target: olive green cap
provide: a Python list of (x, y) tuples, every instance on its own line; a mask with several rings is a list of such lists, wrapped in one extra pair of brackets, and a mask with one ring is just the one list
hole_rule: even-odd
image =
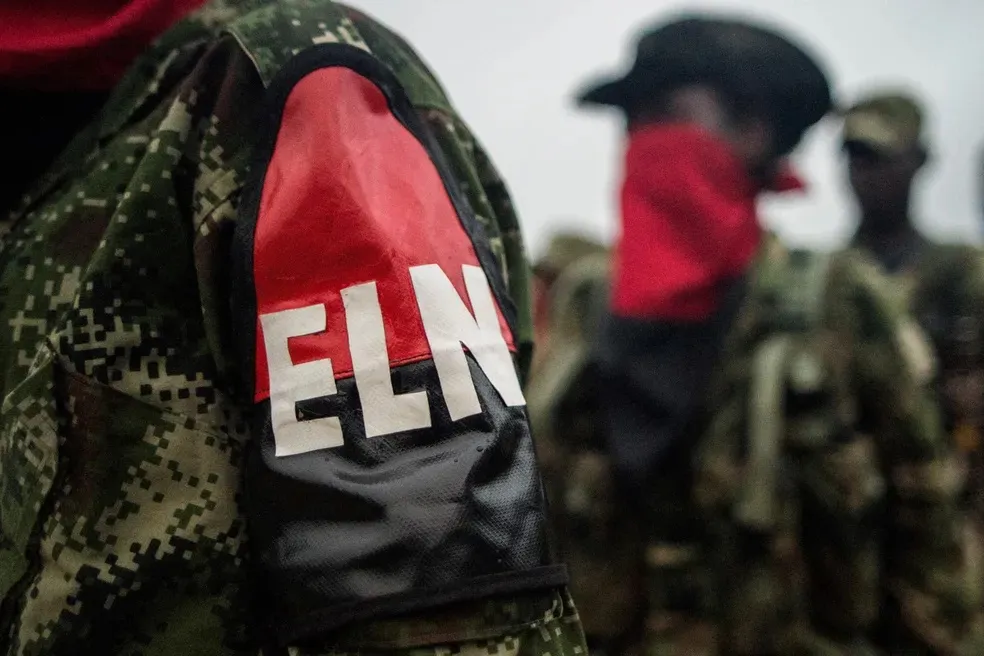
[(913, 96), (903, 93), (881, 93), (871, 95), (858, 102), (844, 112), (843, 144), (860, 144), (880, 153), (890, 155), (901, 153), (913, 146), (921, 144), (923, 137), (924, 114), (921, 104)]

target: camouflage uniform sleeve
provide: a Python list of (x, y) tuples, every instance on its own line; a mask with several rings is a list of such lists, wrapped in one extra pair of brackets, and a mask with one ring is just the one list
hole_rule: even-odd
[(929, 345), (913, 320), (902, 314), (882, 276), (858, 254), (849, 254), (833, 272), (827, 313), (832, 336), (842, 344), (850, 344), (848, 367), (857, 395), (857, 427), (873, 436), (886, 483), (886, 520), (881, 568), (885, 599), (877, 640), (892, 653), (955, 653), (964, 632), (968, 611), (961, 575), (963, 563), (961, 543), (962, 521), (958, 503), (964, 479), (955, 452), (943, 429), (938, 408), (929, 389), (935, 365)]
[[(492, 254), (508, 286), (508, 295), (500, 300), (516, 305), (516, 345), (522, 348), (531, 335), (528, 286), (529, 280), (517, 221), (501, 181), (462, 120), (456, 114), (436, 80), (408, 45), (387, 29), (359, 12), (323, 0), (271, 6), (253, 20), (274, 23), (280, 40), (302, 44), (314, 34), (316, 43), (336, 42), (328, 35), (336, 21), (335, 39), (369, 53), (390, 70), (403, 87), (412, 106), (427, 125), (459, 187), (484, 232), (477, 238)], [(392, 653), (412, 652), (421, 655), (454, 652), (469, 654), (489, 653), (576, 656), (586, 652), (579, 619), (566, 590), (562, 586), (512, 592), (489, 593), (481, 598), (414, 610), (403, 614), (387, 612), (321, 632), (292, 654), (350, 653), (383, 650)], [(259, 67), (260, 77), (269, 84), (274, 59), (262, 48), (266, 27), (241, 20), (232, 31)], [(435, 441), (459, 435), (435, 424), (429, 436)], [(227, 336), (231, 326), (216, 331)], [(453, 564), (444, 561), (442, 569), (447, 571)], [(241, 225), (244, 214), (240, 206), (238, 219)], [(434, 553), (427, 553), (424, 560), (434, 559)], [(360, 572), (349, 573), (354, 580)], [(229, 370), (240, 368), (233, 362)], [(517, 424), (518, 431), (529, 430)]]
[[(257, 438), (245, 428), (251, 404), (231, 388), (251, 371), (236, 356), (237, 325), (230, 310), (230, 245), (241, 211), (258, 116), (275, 63), (315, 43), (359, 42), (351, 22), (342, 20), (331, 0), (274, 1), (211, 2), (202, 15), (172, 30), (134, 66), (111, 97), (99, 120), (82, 133), (26, 204), (29, 208), (0, 248), (0, 321), (15, 327), (0, 336), (0, 584), (0, 653), (32, 655), (46, 653), (161, 653), (256, 654), (271, 605), (267, 596), (259, 618), (248, 611), (257, 588), (255, 551), (247, 560), (246, 524), (255, 550), (256, 523), (245, 522), (243, 507), (244, 455)], [(318, 633), (326, 644), (290, 651), (298, 654), (373, 650), (420, 655), (457, 652), (575, 656), (584, 652), (577, 615), (564, 589), (544, 587), (420, 609), (411, 614), (376, 614)], [(337, 504), (314, 502), (306, 491), (296, 506), (315, 513)], [(526, 428), (523, 409), (516, 406), (511, 437)], [(483, 459), (496, 451), (468, 443), (467, 452)], [(379, 559), (383, 570), (405, 549), (394, 549)], [(506, 484), (487, 496), (493, 502), (510, 493)], [(240, 38), (245, 30), (258, 37), (249, 49)], [(242, 29), (234, 35), (219, 33), (234, 22)], [(436, 571), (446, 571), (449, 561), (433, 558)], [(324, 543), (339, 544), (339, 531), (331, 531)]]

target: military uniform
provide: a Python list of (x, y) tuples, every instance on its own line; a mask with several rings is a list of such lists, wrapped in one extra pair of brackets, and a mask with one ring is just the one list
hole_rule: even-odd
[[(652, 654), (734, 654), (741, 655), (954, 653), (962, 642), (967, 615), (960, 545), (960, 466), (943, 431), (929, 388), (933, 362), (917, 328), (905, 318), (876, 268), (855, 252), (837, 255), (790, 251), (762, 231), (755, 203), (763, 188), (793, 189), (793, 176), (783, 176), (781, 160), (832, 107), (830, 84), (817, 59), (780, 33), (744, 21), (690, 15), (655, 27), (639, 36), (635, 62), (627, 74), (589, 88), (580, 101), (618, 107), (629, 120), (621, 197), (622, 228), (611, 305), (597, 353), (608, 417), (607, 440), (623, 500), (645, 528), (648, 610), (645, 647)], [(773, 132), (769, 150), (746, 146), (760, 140), (740, 127), (758, 120)], [(734, 119), (735, 130), (721, 130), (721, 117)]]
[(909, 307), (932, 341), (939, 365), (933, 388), (943, 408), (946, 428), (954, 444), (964, 457), (967, 470), (966, 500), (969, 513), (966, 531), (969, 592), (978, 609), (975, 630), (978, 649), (984, 649), (984, 583), (984, 442), (981, 437), (984, 426), (984, 309), (984, 257), (978, 248), (933, 244), (923, 254), (916, 267), (899, 274), (896, 279)]
[(955, 653), (964, 637), (968, 607), (962, 571), (959, 501), (962, 479), (959, 463), (945, 436), (928, 386), (932, 377), (932, 356), (918, 330), (899, 310), (886, 283), (867, 260), (849, 252), (832, 257), (786, 252), (773, 243), (759, 258), (708, 400), (707, 428), (698, 455), (696, 503), (711, 516), (705, 536), (688, 547), (710, 556), (703, 580), (713, 580), (710, 607), (722, 653)]
[[(583, 259), (560, 279), (557, 320), (541, 374), (551, 382), (533, 380), (529, 397), (534, 428), (547, 445), (557, 441), (587, 443), (575, 454), (572, 446), (546, 471), (548, 480), (563, 481), (551, 488), (558, 541), (572, 569), (572, 586), (583, 607), (586, 633), (620, 653), (634, 648), (633, 620), (646, 608), (644, 649), (656, 654), (830, 654), (957, 653), (966, 625), (968, 604), (960, 555), (960, 468), (944, 437), (929, 389), (934, 359), (918, 332), (899, 310), (892, 289), (867, 259), (856, 254), (823, 255), (791, 252), (769, 239), (753, 266), (714, 376), (691, 429), (701, 437), (655, 481), (641, 522), (615, 493), (596, 413), (592, 415), (590, 370), (585, 342), (591, 334), (590, 310), (606, 288), (607, 264)], [(632, 536), (640, 525), (649, 527), (645, 536)], [(602, 601), (614, 587), (621, 595)]]
[[(407, 118), (441, 172), (456, 208), (468, 214), (478, 263), (465, 274), (488, 279), (516, 358), (526, 360), (532, 335), (526, 263), (515, 214), (500, 177), (427, 68), (401, 39), (361, 13), (326, 0), (281, 2), (217, 0), (168, 32), (130, 69), (92, 125), (82, 131), (7, 220), (0, 246), (0, 507), (0, 652), (10, 654), (243, 654), (380, 652), (581, 654), (584, 648), (576, 612), (554, 573), (531, 586), (499, 574), (541, 565), (540, 502), (522, 410), (503, 406), (477, 372), (478, 395), (495, 413), (459, 432), (443, 427), (397, 442), (378, 437), (372, 445), (405, 459), (407, 443), (429, 439), (432, 446), (476, 434), (484, 441), (419, 462), (422, 473), (437, 460), (460, 474), (459, 456), (484, 477), (493, 454), (506, 454), (525, 468), (510, 479), (492, 472), (486, 484), (519, 480), (526, 488), (502, 488), (487, 501), (477, 497), (459, 529), (467, 542), (470, 528), (503, 515), (496, 499), (508, 499), (526, 514), (521, 532), (506, 520), (501, 547), (464, 564), (447, 561), (417, 566), (428, 535), (441, 536), (442, 499), (434, 497), (427, 525), (397, 524), (423, 542), (388, 543), (387, 521), (404, 507), (373, 506), (372, 488), (352, 486), (369, 475), (407, 478), (417, 470), (386, 470), (386, 456), (354, 442), (352, 427), (362, 416), (352, 383), (337, 379), (346, 407), (340, 411), (344, 450), (280, 458), (280, 421), (257, 386), (266, 365), (251, 361), (259, 322), (242, 298), (264, 303), (265, 289), (240, 290), (230, 253), (254, 235), (242, 228), (244, 196), (276, 197), (276, 184), (291, 182), (256, 157), (258, 141), (290, 138), (257, 126), (288, 124), (301, 96), (289, 95), (276, 109), (268, 96), (290, 61), (334, 48), (377, 77), (332, 77), (385, 117), (373, 84), (420, 118)], [(498, 586), (448, 592), (459, 572), (480, 567)], [(331, 531), (333, 521), (346, 530), (373, 529), (354, 543)], [(260, 281), (264, 245), (258, 238), (249, 275)], [(303, 253), (308, 235), (287, 235), (286, 249)], [(324, 517), (348, 507), (367, 513), (348, 521)], [(325, 413), (298, 403), (296, 422)], [(358, 551), (371, 541), (382, 542), (380, 556)], [(500, 421), (509, 422), (509, 441), (498, 440)], [(414, 603), (386, 602), (417, 590)], [(318, 160), (324, 149), (313, 148), (299, 161)], [(381, 587), (383, 605), (373, 610), (373, 590)], [(271, 223), (260, 208), (256, 231)], [(425, 377), (432, 391), (431, 372), (394, 374)], [(330, 462), (331, 476), (311, 467)], [(407, 157), (424, 152), (410, 144)], [(250, 181), (260, 168), (267, 178)]]
[[(970, 246), (937, 243), (917, 233), (905, 248), (896, 253), (874, 252), (884, 270), (890, 273), (898, 300), (920, 324), (932, 342), (937, 369), (932, 388), (943, 410), (946, 430), (963, 457), (967, 473), (967, 498), (970, 514), (966, 533), (969, 595), (979, 609), (984, 601), (984, 447), (981, 440), (984, 417), (984, 284), (984, 259), (980, 249)], [(846, 144), (857, 144), (890, 157), (911, 147), (920, 145), (923, 138), (923, 111), (915, 99), (897, 94), (884, 93), (871, 95), (846, 112), (843, 137)], [(984, 626), (984, 616), (978, 611), (975, 634), (980, 634)], [(979, 639), (969, 647), (969, 654), (984, 648), (984, 643)], [(853, 247), (866, 250), (859, 239), (855, 238)]]

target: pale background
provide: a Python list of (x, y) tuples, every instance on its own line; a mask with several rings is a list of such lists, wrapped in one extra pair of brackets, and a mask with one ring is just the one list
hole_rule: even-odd
[[(664, 0), (350, 0), (408, 37), (439, 75), (460, 110), (487, 147), (513, 190), (531, 252), (541, 251), (555, 226), (567, 225), (608, 240), (617, 232), (614, 192), (619, 176), (620, 124), (615, 116), (574, 110), (571, 95), (591, 76), (629, 65), (631, 40), (645, 22), (683, 9), (718, 8), (747, 13), (787, 29), (823, 57), (841, 97), (849, 100), (868, 84), (902, 86), (922, 93), (930, 111), (929, 126), (936, 158), (922, 179), (917, 206), (920, 225), (936, 236), (951, 240), (978, 240), (983, 224), (978, 193), (980, 149), (984, 144), (984, 0), (725, 0), (694, 2)], [(829, 122), (816, 129), (798, 154), (800, 168), (811, 184), (808, 197), (766, 201), (762, 209), (768, 223), (788, 239), (818, 247), (836, 246), (854, 230), (854, 210), (847, 196), (837, 148), (837, 126)]]

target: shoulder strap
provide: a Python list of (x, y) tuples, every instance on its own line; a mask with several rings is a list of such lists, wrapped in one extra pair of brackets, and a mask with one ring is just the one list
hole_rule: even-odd
[(752, 360), (752, 379), (749, 391), (748, 408), (748, 452), (745, 476), (734, 511), (736, 520), (741, 524), (761, 530), (771, 527), (776, 517), (777, 462), (780, 457), (784, 414), (784, 376), (790, 348), (790, 338), (786, 335), (778, 335), (769, 339), (759, 347)]
[(775, 285), (774, 292), (777, 302), (777, 330), (784, 332), (808, 332), (819, 322), (823, 307), (827, 277), (832, 257), (829, 253), (802, 250), (790, 251), (785, 267), (781, 268), (780, 275), (775, 276), (770, 282)]
[(803, 381), (798, 380), (800, 358), (796, 358), (796, 343), (799, 337), (812, 333), (821, 322), (827, 279), (832, 256), (823, 252), (793, 251), (785, 258), (776, 258), (766, 264), (757, 280), (753, 281), (753, 292), (759, 301), (772, 307), (771, 316), (762, 328), (768, 336), (755, 349), (749, 362), (751, 378), (747, 403), (747, 446), (746, 471), (734, 511), (736, 520), (743, 525), (760, 530), (772, 528), (777, 517), (778, 460), (781, 456), (786, 414), (785, 400), (788, 388), (801, 388)]

